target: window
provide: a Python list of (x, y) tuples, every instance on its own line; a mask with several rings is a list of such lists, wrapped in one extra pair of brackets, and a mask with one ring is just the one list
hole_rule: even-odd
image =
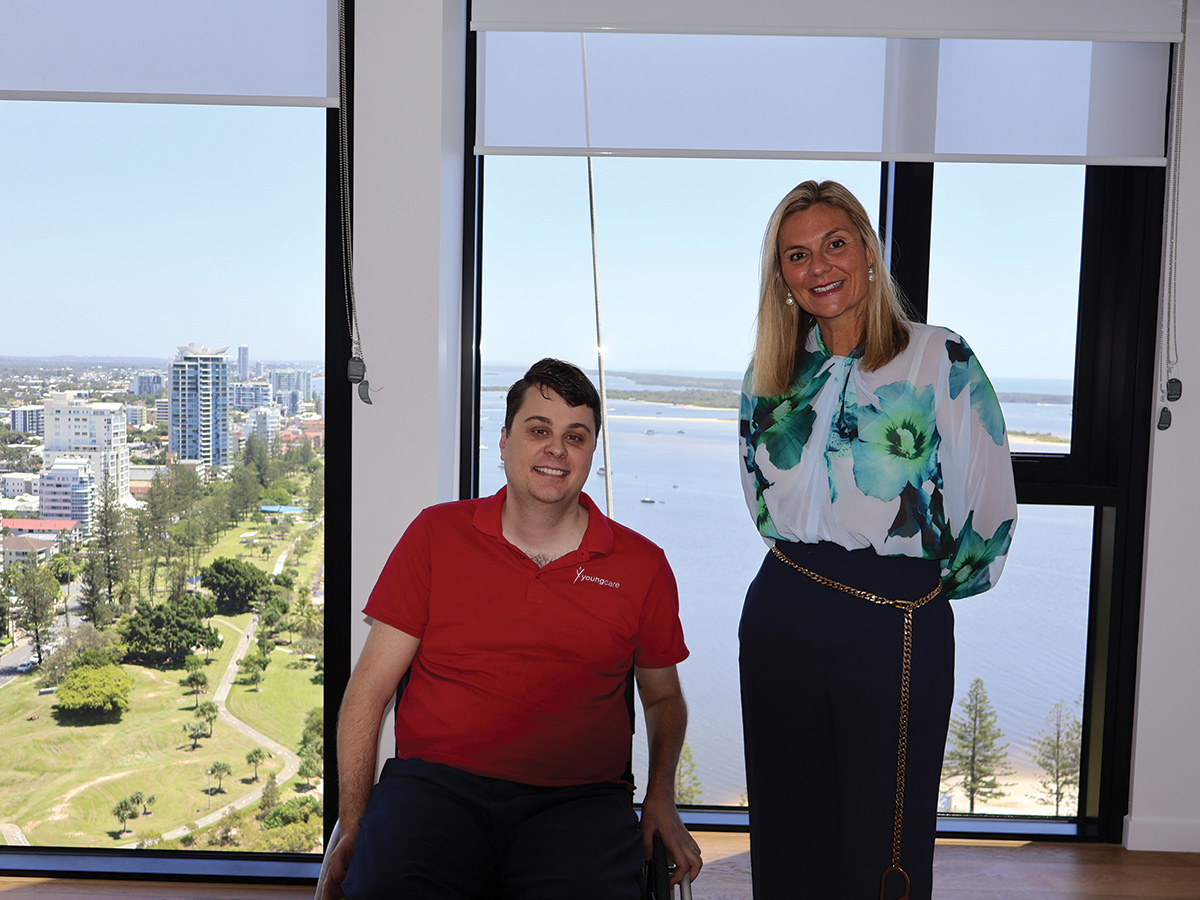
[[(289, 4), (287, 25), (271, 24), (270, 3), (246, 11), (238, 32), (258, 61), (289, 58), (255, 77), (207, 16), (238, 11), (239, 4), (213, 4), (172, 23), (150, 10), (137, 36), (113, 33), (111, 10), (89, 7), (75, 21), (24, 14), (4, 29), (67, 53), (8, 57), (0, 69), (0, 153), (7, 204), (0, 217), (1, 292), (27, 298), (35, 327), (5, 337), (0, 407), (34, 402), (84, 407), (67, 419), (104, 428), (110, 448), (56, 422), (44, 452), (83, 452), (94, 458), (97, 490), (86, 511), (95, 523), (91, 541), (72, 554), (64, 549), (60, 609), (45, 640), (22, 639), (14, 654), (44, 659), (2, 693), (0, 715), (7, 724), (3, 768), (18, 775), (9, 791), (0, 788), (0, 817), (22, 829), (28, 848), (6, 848), (6, 868), (46, 868), (45, 856), (87, 855), (72, 870), (271, 877), (306, 874), (323, 836), (320, 783), (323, 734), (326, 273), (329, 95), (325, 62), (327, 4)], [(266, 369), (302, 372), (312, 379), (271, 445), (255, 441), (245, 413), (232, 413), (224, 393), (238, 377), (232, 345), (246, 345)], [(72, 707), (66, 687), (81, 669), (81, 651), (94, 644), (117, 658), (125, 695), (106, 710)], [(128, 39), (163, 42), (113, 74), (91, 50), (126, 46)], [(188, 608), (191, 596), (216, 597), (215, 608), (195, 605), (190, 622), (161, 623), (153, 610)], [(172, 377), (172, 360), (204, 359), (201, 378)], [(201, 80), (138, 67), (187, 60)], [(282, 810), (271, 819), (256, 817), (263, 788)], [(296, 75), (304, 56), (309, 73), (285, 88), (280, 72)], [(215, 45), (226, 62), (218, 68), (204, 62)], [(97, 576), (100, 560), (112, 565), (113, 580)], [(217, 703), (237, 721), (212, 720)], [(249, 868), (221, 854), (256, 857)], [(92, 851), (121, 848), (111, 859)]]
[[(629, 70), (655, 82), (642, 99), (678, 88), (698, 46), (705, 61), (746, 53), (747, 41), (709, 36), (567, 35), (536, 36), (487, 31), (477, 148), (481, 160), (480, 361), (480, 438), (478, 491), (487, 494), (504, 482), (495, 451), (505, 388), (539, 355), (559, 355), (595, 371), (598, 305), (610, 415), (611, 457), (597, 463), (611, 474), (615, 516), (663, 545), (677, 572), (693, 659), (680, 668), (692, 706), (686, 800), (725, 807), (743, 804), (736, 674), (736, 633), (740, 603), (763, 550), (746, 516), (737, 478), (733, 400), (752, 342), (762, 228), (777, 199), (805, 177), (841, 179), (870, 206), (874, 197), (893, 268), (919, 317), (961, 331), (981, 358), (1007, 411), (1024, 520), (1013, 553), (1033, 544), (1023, 563), (1012, 563), (997, 593), (961, 603), (959, 697), (979, 677), (991, 691), (1016, 781), (1008, 797), (961, 819), (951, 783), (943, 800), (947, 832), (1113, 834), (1123, 812), (1120, 788), (1105, 788), (1095, 773), (1121, 766), (1129, 699), (1111, 687), (1135, 647), (1129, 634), (1097, 642), (1136, 600), (1129, 584), (1140, 520), (1135, 462), (1146, 441), (1131, 398), (1148, 396), (1148, 377), (1135, 346), (1146, 340), (1160, 159), (1153, 133), (1136, 150), (1115, 132), (1103, 151), (1099, 121), (1063, 120), (1060, 132), (996, 132), (997, 117), (1020, 129), (987, 85), (1020, 67), (1064, 78), (1085, 97), (1134, 57), (1141, 59), (1128, 76), (1158, 102), (1165, 85), (1163, 48), (991, 41), (846, 43), (868, 72), (872, 52), (887, 56), (888, 78), (903, 77), (877, 96), (868, 77), (846, 88), (881, 116), (881, 133), (848, 136), (852, 145), (828, 147), (876, 162), (818, 162), (825, 137), (755, 130), (762, 122), (711, 90), (712, 104), (689, 127), (637, 130), (636, 120), (620, 120), (613, 102)], [(1077, 731), (1082, 785), (1068, 803), (1039, 804), (1037, 745), (1049, 713), (1060, 703)], [(1024, 619), (1009, 612), (1038, 597), (1069, 621), (1047, 626), (1063, 638), (1054, 655), (1030, 653), (1037, 689), (1026, 690), (992, 661), (997, 648), (1020, 643)], [(1141, 267), (1126, 278), (1124, 305), (1099, 274), (1109, 265), (1098, 248), (1124, 239), (1142, 248)], [(929, 134), (889, 132), (890, 102), (918, 97), (932, 85)], [(574, 157), (593, 153), (595, 243), (599, 304), (593, 298), (586, 163)], [(523, 80), (521, 64), (531, 57), (560, 76)], [(531, 125), (510, 115), (532, 91), (539, 97)], [(651, 45), (672, 55), (666, 74), (642, 56)], [(1128, 360), (1141, 377), (1117, 384), (1113, 359)], [(921, 161), (888, 163), (890, 139)], [(1138, 186), (1119, 216), (1112, 201), (1126, 184)], [(750, 131), (720, 129), (752, 119)], [(916, 129), (921, 116), (896, 113)], [(754, 160), (792, 154), (809, 160)], [(1105, 442), (1116, 430), (1128, 440)], [(1046, 545), (1056, 558), (1038, 559)]]

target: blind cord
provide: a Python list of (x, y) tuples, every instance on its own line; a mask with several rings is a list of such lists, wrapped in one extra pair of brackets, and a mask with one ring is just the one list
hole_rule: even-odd
[(369, 383), (366, 378), (366, 367), (361, 344), (361, 331), (358, 323), (353, 278), (353, 252), (352, 245), (349, 137), (348, 128), (348, 74), (345, 0), (338, 0), (339, 107), (338, 130), (339, 181), (343, 284), (347, 322), (352, 348), (352, 354), (347, 366), (347, 379), (358, 386), (358, 395), (364, 403), (371, 404)]
[(1182, 38), (1176, 49), (1176, 60), (1172, 75), (1173, 106), (1168, 147), (1168, 171), (1163, 300), (1163, 319), (1160, 329), (1160, 353), (1159, 394), (1160, 402), (1168, 399), (1168, 384), (1179, 361), (1177, 325), (1177, 278), (1180, 175), (1184, 82), (1188, 0), (1182, 0)]

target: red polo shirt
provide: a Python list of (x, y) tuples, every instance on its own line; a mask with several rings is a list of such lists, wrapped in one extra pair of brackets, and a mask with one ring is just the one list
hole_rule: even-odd
[(501, 513), (506, 490), (491, 497), (443, 504), (424, 510), (406, 531), (386, 564), (365, 608), (366, 614), (422, 640), (396, 717), (397, 755), (446, 764), (473, 773), (529, 784), (556, 786), (619, 780), (629, 760), (631, 729), (623, 690), (630, 665), (653, 668), (673, 665), (686, 658), (675, 580), (661, 548), (603, 515), (584, 493), (579, 500), (589, 511), (589, 523), (579, 549), (540, 568), (502, 536)]

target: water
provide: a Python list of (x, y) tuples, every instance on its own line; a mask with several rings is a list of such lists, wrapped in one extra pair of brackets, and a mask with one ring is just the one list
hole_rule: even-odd
[[(745, 788), (737, 666), (737, 629), (744, 592), (766, 552), (746, 509), (739, 478), (736, 411), (686, 408), (627, 400), (609, 401), (614, 517), (663, 546), (679, 583), (682, 617), (691, 657), (679, 666), (690, 709), (689, 734), (705, 803), (740, 804)], [(1091, 508), (1023, 507), (1003, 579), (995, 589), (979, 597), (954, 602), (957, 641), (956, 696), (961, 698), (973, 678), (982, 677), (1009, 746), (1010, 762), (1024, 777), (1034, 772), (1029, 745), (1043, 727), (1045, 716), (1059, 699), (1070, 705), (1081, 696), (1084, 676), (1091, 541)], [(503, 393), (484, 392), (481, 403), (481, 494), (493, 493), (505, 482), (497, 445), (503, 420)], [(1023, 430), (1069, 434), (1069, 406), (1053, 417), (1032, 403), (1006, 404), (1009, 421), (1037, 420), (1050, 427), (1011, 426)], [(508, 384), (521, 373), (486, 369), (483, 384)], [(592, 476), (588, 493), (604, 508), (603, 477)], [(635, 744), (635, 772), (645, 772), (644, 735)], [(1017, 790), (1008, 803), (1023, 801), (1022, 811), (1044, 812)], [(604, 465), (598, 450), (593, 468)]]

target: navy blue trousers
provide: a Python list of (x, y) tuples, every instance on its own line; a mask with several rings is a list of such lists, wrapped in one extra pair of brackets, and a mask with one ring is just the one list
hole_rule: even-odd
[[(873, 900), (880, 897), (880, 877), (892, 861), (904, 613), (821, 585), (768, 553), (747, 594), (739, 629), (741, 686), (751, 832), (751, 869), (756, 899)], [(911, 900), (927, 900), (931, 896), (934, 841), (941, 766), (953, 696), (954, 647), (952, 610), (941, 595), (915, 611), (901, 865), (912, 879)], [(938, 564), (924, 560), (880, 557), (870, 549), (850, 551), (829, 543), (810, 545), (779, 542), (778, 547), (801, 566), (850, 586), (895, 599), (917, 599), (937, 585)], [(903, 882), (894, 875), (885, 897), (901, 897)]]
[(628, 785), (617, 783), (592, 784), (564, 787), (533, 786), (470, 774), (451, 767), (416, 759), (390, 759), (374, 788), (355, 840), (354, 854), (343, 888), (348, 900), (474, 900), (576, 898), (591, 900), (639, 900), (643, 854), (640, 831)]

